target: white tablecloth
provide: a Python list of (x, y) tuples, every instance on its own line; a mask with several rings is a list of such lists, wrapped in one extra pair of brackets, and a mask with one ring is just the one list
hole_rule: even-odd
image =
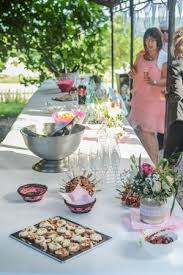
[[(137, 274), (183, 274), (183, 245), (181, 241), (183, 238), (181, 231), (178, 232), (180, 240), (175, 251), (165, 258), (156, 258), (152, 259), (144, 250), (138, 246), (136, 241), (138, 234), (126, 225), (126, 221), (129, 217), (129, 209), (121, 206), (120, 201), (116, 198), (117, 194), (113, 184), (103, 185), (101, 192), (97, 193), (97, 203), (90, 213), (79, 215), (71, 213), (58, 194), (58, 185), (62, 176), (61, 174), (49, 174), (37, 172), (31, 169), (32, 165), (39, 160), (26, 147), (19, 131), (23, 126), (42, 121), (47, 121), (51, 120), (50, 116), (44, 112), (46, 100), (50, 102), (52, 97), (58, 95), (59, 90), (55, 89), (45, 89), (44, 83), (44, 90), (40, 88), (34, 95), (16, 121), (11, 130), (3, 142), (0, 148), (0, 177), (1, 181), (0, 202), (0, 274), (8, 273), (15, 274), (52, 274), (56, 273), (63, 274), (76, 274), (80, 275), (93, 274), (106, 274), (115, 275), (122, 274), (126, 275)], [(57, 215), (62, 216), (102, 232), (112, 237), (111, 240), (92, 250), (63, 264), (60, 263), (10, 238), (8, 235), (30, 225), (34, 224), (47, 217), (52, 217)], [(129, 156), (134, 153), (137, 157), (141, 154), (142, 158), (149, 161), (149, 157), (131, 128), (127, 124), (130, 134), (125, 144), (120, 144), (120, 148), (122, 159), (122, 167), (125, 169), (129, 168)], [(47, 185), (49, 190), (46, 196), (42, 201), (35, 203), (25, 203), (16, 191), (20, 185), (33, 182)], [(81, 146), (93, 146), (92, 141), (82, 141)], [(182, 211), (177, 204), (175, 211), (182, 217)]]

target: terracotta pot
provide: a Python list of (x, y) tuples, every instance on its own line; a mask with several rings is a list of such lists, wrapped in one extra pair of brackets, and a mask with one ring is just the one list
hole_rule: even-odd
[(149, 224), (158, 224), (162, 223), (166, 221), (168, 217), (168, 210), (167, 203), (161, 204), (152, 199), (146, 199), (144, 198), (140, 200), (140, 217), (141, 221), (142, 221)]

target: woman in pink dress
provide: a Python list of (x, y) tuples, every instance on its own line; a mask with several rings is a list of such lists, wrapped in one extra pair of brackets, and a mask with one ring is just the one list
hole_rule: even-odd
[(143, 42), (144, 40), (144, 50), (139, 53), (132, 69), (130, 75), (133, 79), (133, 84), (131, 106), (131, 110), (129, 116), (129, 121), (132, 125), (134, 127), (138, 129), (139, 136), (146, 150), (154, 163), (156, 164), (158, 160), (158, 146), (157, 133), (164, 133), (165, 115), (165, 98), (164, 93), (166, 84), (167, 64), (167, 53), (162, 50), (162, 44), (161, 35), (160, 31), (156, 28), (151, 28), (145, 31)]

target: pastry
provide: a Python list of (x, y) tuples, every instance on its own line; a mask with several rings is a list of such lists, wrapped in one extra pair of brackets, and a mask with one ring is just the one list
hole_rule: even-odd
[(53, 239), (53, 241), (57, 243), (58, 241), (58, 243), (62, 243), (64, 241), (64, 237), (62, 236), (60, 236), (56, 235)]
[(93, 234), (94, 233), (96, 232), (92, 229), (85, 229), (85, 233), (89, 235)]
[(51, 242), (52, 243), (48, 243), (48, 248), (49, 246), (50, 251), (55, 251), (61, 248), (61, 245), (59, 243)]
[(35, 240), (36, 239), (38, 235), (35, 233), (29, 233), (27, 237), (29, 240)]
[(84, 240), (86, 241), (82, 241), (80, 244), (80, 250), (83, 250), (88, 249), (92, 247), (93, 247), (92, 241), (88, 240)]
[(75, 230), (76, 229), (76, 225), (75, 225), (72, 223), (71, 222), (67, 222), (65, 226), (68, 230)]
[(43, 235), (47, 233), (48, 232), (46, 228), (39, 228), (36, 232), (37, 235)]
[(57, 232), (63, 234), (67, 231), (65, 227), (58, 227), (57, 230)]
[(27, 238), (29, 234), (30, 233), (26, 230), (22, 230), (24, 231), (19, 232), (19, 237), (23, 238)]
[(34, 226), (30, 226), (26, 228), (26, 231), (33, 232), (33, 233), (36, 232), (37, 228)]
[(80, 235), (84, 233), (85, 233), (85, 229), (81, 227), (77, 227), (75, 231), (76, 235)]
[(62, 243), (62, 246), (66, 248), (67, 247), (69, 247), (71, 242), (69, 241), (71, 240), (65, 239), (64, 240)]
[(82, 236), (80, 235), (74, 235), (71, 240), (71, 241), (80, 243), (82, 239)]
[(70, 239), (73, 237), (74, 234), (75, 233), (69, 230), (68, 230), (64, 233), (64, 237)]
[(56, 249), (55, 254), (62, 257), (66, 257), (69, 256), (69, 253), (67, 249), (65, 248), (61, 248), (57, 250)]
[(49, 218), (48, 221), (52, 224), (56, 224), (60, 219), (60, 217), (55, 217), (53, 218)]
[(65, 226), (66, 225), (66, 221), (62, 219), (58, 220), (57, 219), (56, 225), (59, 227)]
[(71, 254), (74, 253), (78, 252), (80, 248), (80, 245), (77, 243), (71, 243), (69, 247), (69, 251)]
[(93, 242), (94, 241), (98, 242), (102, 240), (102, 236), (101, 235), (97, 233), (92, 233), (94, 234), (91, 234), (90, 238)]
[(39, 226), (41, 228), (54, 229), (55, 229), (55, 226), (51, 224), (51, 223), (47, 221), (44, 221), (40, 223)]
[(44, 251), (47, 251), (48, 247), (46, 242), (44, 241), (40, 243), (39, 244), (41, 248), (43, 248)]
[(51, 239), (52, 240), (57, 236), (59, 235), (54, 231), (50, 232), (48, 232), (45, 236), (46, 239)]
[(39, 243), (45, 242), (45, 237), (43, 236), (37, 236), (35, 240), (36, 245), (37, 244), (41, 244)]

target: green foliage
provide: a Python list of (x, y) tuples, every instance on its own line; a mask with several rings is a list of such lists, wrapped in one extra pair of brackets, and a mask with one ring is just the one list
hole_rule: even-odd
[(99, 124), (103, 124), (107, 127), (109, 128), (116, 127), (121, 127), (123, 126), (122, 121), (124, 117), (120, 110), (109, 110), (109, 108), (103, 100), (105, 100), (105, 97), (101, 98), (103, 99), (99, 99), (95, 98), (95, 103), (92, 104), (87, 107), (86, 121), (89, 123)]
[(41, 83), (47, 77), (51, 75), (59, 76), (61, 72), (65, 72), (67, 70), (71, 72), (79, 70), (85, 72), (91, 70), (91, 66), (96, 70), (101, 69), (101, 57), (100, 47), (104, 41), (103, 36), (103, 31), (106, 27), (107, 18), (104, 14), (100, 6), (85, 0), (33, 0), (2, 0), (0, 4), (1, 15), (0, 20), (0, 68), (2, 68), (4, 63), (9, 56), (18, 56), (20, 61), (24, 63), (28, 69), (35, 71), (39, 71)]
[(178, 185), (182, 182), (183, 178), (178, 172), (174, 170), (172, 166), (167, 159), (161, 159), (155, 168), (150, 165), (146, 163), (141, 164), (140, 157), (138, 164), (134, 156), (131, 156), (131, 164), (130, 181), (133, 187), (133, 191), (138, 194), (142, 198), (147, 198), (156, 200), (160, 204), (166, 202), (167, 198), (174, 196), (173, 204), (171, 209), (171, 213), (174, 206), (175, 200), (178, 190)]
[(20, 83), (20, 80), (18, 76), (0, 76), (0, 83)]
[[(114, 18), (114, 59), (115, 69), (117, 69), (121, 68), (123, 62), (125, 62), (129, 63), (130, 61), (130, 25), (128, 25), (126, 29), (126, 33), (125, 35), (123, 29), (124, 27), (123, 18), (121, 14), (116, 14)], [(111, 34), (110, 25), (109, 25), (107, 30), (105, 33), (105, 44), (103, 48), (102, 47), (103, 60), (103, 64), (105, 68), (108, 68), (111, 64), (111, 42), (110, 44), (111, 38)], [(142, 38), (135, 37), (134, 42), (134, 57), (135, 59), (137, 53), (143, 48)]]
[(25, 105), (25, 103), (26, 102), (20, 101), (14, 100), (16, 101), (6, 102), (1, 102), (0, 105), (0, 117), (12, 117), (16, 116), (21, 112)]
[[(81, 0), (23, 0), (1, 0), (0, 5), (1, 14), (0, 19), (0, 70), (4, 68), (4, 64), (8, 57), (18, 57), (20, 61), (25, 64), (26, 68), (40, 73), (39, 79), (28, 79), (29, 82), (33, 83), (38, 81), (41, 82), (45, 79), (53, 76), (58, 77), (61, 73), (66, 71), (73, 72), (79, 70), (84, 73), (102, 73), (108, 69), (111, 63), (111, 30), (109, 22), (110, 17), (105, 15), (100, 5), (95, 4), (91, 1)], [(114, 16), (114, 43), (115, 69), (119, 69), (124, 61), (129, 63), (130, 53), (130, 26), (127, 26), (127, 31), (124, 35), (123, 28), (123, 16), (118, 14)], [(138, 51), (142, 48), (142, 39), (135, 38), (134, 45), (134, 58)], [(22, 78), (21, 82), (25, 83), (27, 79)]]
[(119, 127), (120, 126), (123, 119), (123, 117), (122, 113), (117, 113), (115, 116), (110, 114), (110, 112), (108, 108), (106, 107), (102, 107), (101, 110), (102, 114), (103, 114), (106, 125), (108, 128), (117, 127)]

